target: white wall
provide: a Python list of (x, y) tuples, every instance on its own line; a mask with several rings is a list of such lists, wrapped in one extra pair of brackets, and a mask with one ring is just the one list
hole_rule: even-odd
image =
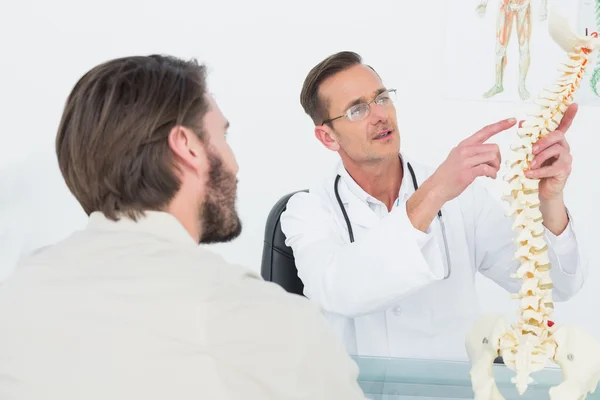
[[(303, 79), (310, 68), (327, 55), (342, 50), (357, 50), (384, 78), (387, 85), (399, 88), (398, 115), (403, 150), (429, 163), (438, 164), (455, 144), (484, 125), (509, 116), (524, 117), (525, 104), (500, 98), (485, 102), (469, 96), (471, 84), (481, 93), (493, 83), (493, 27), (497, 2), (491, 0), (486, 18), (466, 25), (456, 40), (447, 32), (457, 32), (457, 7), (464, 11), (464, 19), (473, 18), (477, 1), (320, 0), (296, 1), (255, 0), (251, 1), (160, 1), (106, 0), (87, 4), (72, 0), (38, 1), (8, 2), (8, 12), (0, 25), (0, 35), (3, 39), (3, 55), (0, 61), (0, 109), (2, 113), (2, 144), (0, 149), (1, 227), (0, 269), (6, 274), (18, 253), (52, 242), (85, 224), (85, 217), (64, 187), (53, 158), (53, 141), (65, 98), (78, 78), (92, 66), (113, 57), (137, 54), (166, 53), (207, 62), (210, 68), (210, 85), (232, 126), (229, 137), (240, 164), (239, 207), (245, 231), (235, 242), (214, 247), (229, 259), (259, 271), (265, 219), (272, 205), (285, 193), (307, 187), (337, 160), (337, 155), (326, 150), (314, 139), (311, 123), (298, 102)], [(597, 151), (600, 116), (598, 107), (582, 107), (568, 135), (575, 161), (566, 196), (568, 204), (577, 221), (578, 238), (592, 251), (600, 221), (595, 205), (599, 195)], [(589, 316), (599, 302), (593, 290), (600, 290), (599, 266), (590, 251), (590, 275), (585, 288), (572, 302), (557, 305), (557, 321), (581, 324), (600, 339), (600, 322)], [(480, 280), (481, 298), (485, 308), (514, 314), (517, 306), (495, 284)], [(550, 62), (545, 62), (535, 48), (530, 76), (552, 75), (562, 54), (550, 45)], [(514, 95), (518, 51), (513, 37), (506, 74), (506, 98)], [(459, 66), (468, 74), (451, 75), (445, 53), (462, 54)], [(516, 134), (513, 130), (495, 138), (505, 150)], [(542, 38), (545, 26), (536, 22), (534, 35)], [(449, 94), (447, 80), (454, 80), (458, 89)], [(18, 210), (19, 219), (6, 217), (6, 211)], [(463, 75), (471, 81), (456, 81)], [(32, 231), (42, 226), (41, 235)]]

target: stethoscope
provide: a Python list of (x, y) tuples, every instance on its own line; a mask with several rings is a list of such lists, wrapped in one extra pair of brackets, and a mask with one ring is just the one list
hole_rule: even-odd
[[(339, 195), (338, 186), (341, 176), (338, 174), (336, 177), (334, 185), (334, 191), (340, 208), (343, 214), (347, 227), (349, 235), (350, 241), (352, 244), (354, 241), (354, 236), (352, 226), (344, 206)], [(445, 251), (448, 268), (447, 275), (442, 279), (446, 279), (450, 276), (451, 270), (451, 266), (447, 241), (444, 222), (443, 222), (441, 209), (437, 214), (440, 222), (444, 244)], [(412, 180), (413, 184), (414, 190), (417, 191), (419, 186), (418, 185), (415, 173), (411, 164), (407, 161), (407, 166), (411, 175)]]

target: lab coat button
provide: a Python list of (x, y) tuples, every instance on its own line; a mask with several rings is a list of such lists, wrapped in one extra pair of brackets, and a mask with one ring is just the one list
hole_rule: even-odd
[(399, 316), (402, 314), (402, 308), (399, 306), (398, 306), (393, 309), (393, 311), (394, 315)]

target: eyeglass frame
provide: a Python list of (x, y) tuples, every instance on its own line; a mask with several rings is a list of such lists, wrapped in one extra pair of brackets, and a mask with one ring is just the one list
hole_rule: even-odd
[[(395, 98), (397, 95), (397, 88), (392, 88), (390, 89), (386, 89), (375, 97), (374, 99), (368, 102), (356, 104), (348, 108), (343, 115), (328, 119), (322, 122), (322, 125), (329, 123), (341, 118), (346, 117), (351, 121), (356, 121), (364, 119), (365, 117), (369, 115), (371, 109), (370, 104), (377, 101), (383, 94), (388, 93), (386, 94), (393, 93)], [(349, 115), (350, 115), (350, 110), (356, 107), (360, 106), (364, 106), (365, 104), (367, 108), (367, 112), (364, 117), (357, 120), (352, 120)], [(391, 96), (387, 96), (390, 97), (390, 101), (395, 102), (391, 98)]]

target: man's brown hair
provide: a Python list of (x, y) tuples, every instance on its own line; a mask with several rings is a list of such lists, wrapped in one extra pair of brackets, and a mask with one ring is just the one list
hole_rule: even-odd
[(301, 91), (300, 100), (302, 106), (304, 110), (311, 118), (315, 125), (320, 125), (329, 118), (328, 111), (328, 105), (326, 101), (322, 99), (319, 93), (320, 86), (326, 79), (355, 65), (362, 64), (362, 58), (359, 54), (349, 51), (343, 51), (334, 54), (328, 57), (311, 69), (305, 80)]
[(208, 109), (206, 94), (206, 68), (194, 60), (186, 61), (168, 56), (153, 55), (125, 57), (108, 61), (93, 68), (79, 80), (68, 97), (60, 123), (55, 143), (59, 167), (66, 184), (88, 215), (95, 211), (100, 211), (108, 218), (116, 220), (119, 214), (124, 214), (134, 219), (142, 215), (144, 210), (161, 210), (169, 203), (179, 189), (180, 185), (173, 154), (168, 143), (169, 132), (176, 126), (184, 126), (192, 130), (202, 141), (204, 137), (202, 121)]

